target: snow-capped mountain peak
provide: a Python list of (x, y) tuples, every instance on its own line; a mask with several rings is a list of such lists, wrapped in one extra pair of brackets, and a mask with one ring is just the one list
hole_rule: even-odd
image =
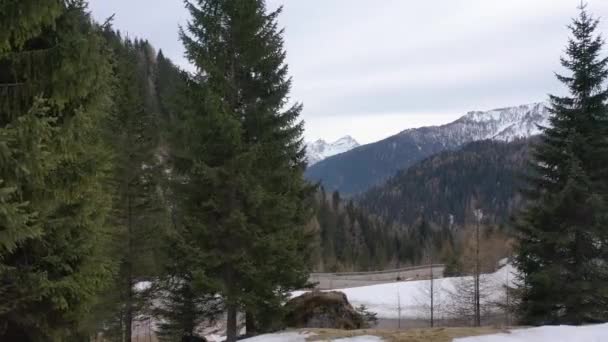
[(531, 103), (533, 104), (522, 105), (514, 107), (503, 108), (486, 111), (476, 111), (470, 112), (452, 124), (458, 126), (458, 122), (478, 129), (473, 133), (472, 140), (481, 140), (488, 139), (506, 141), (510, 141), (521, 138), (529, 137), (541, 133), (539, 126), (549, 126), (549, 112), (544, 103)]
[(348, 135), (328, 144), (324, 139), (320, 139), (312, 143), (307, 143), (307, 149), (308, 165), (310, 166), (315, 164), (322, 160), (331, 156), (346, 152), (350, 150), (359, 146), (359, 144), (355, 139)]

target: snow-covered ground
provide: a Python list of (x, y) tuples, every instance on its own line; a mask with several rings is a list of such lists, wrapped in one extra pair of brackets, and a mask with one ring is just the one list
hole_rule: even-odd
[[(241, 341), (245, 342), (306, 342), (306, 338), (310, 337), (315, 335), (313, 333), (297, 332), (284, 332), (286, 333), (281, 333), (262, 335), (247, 339)], [(360, 336), (356, 337), (343, 338), (332, 340), (335, 342), (379, 342), (384, 341), (380, 338), (375, 336)]]
[[(430, 302), (430, 280), (421, 280), (419, 281), (409, 281), (334, 290), (345, 293), (350, 303), (354, 306), (364, 305), (371, 311), (377, 313), (377, 318), (409, 318), (413, 319), (426, 318)], [(500, 268), (496, 273), (482, 275), (482, 283), (488, 295), (481, 302), (490, 303), (500, 302), (505, 294), (505, 284), (513, 285), (514, 274), (515, 270), (510, 264)], [(472, 281), (471, 277), (454, 277), (450, 278), (434, 279), (434, 303), (436, 318), (449, 318), (443, 309), (448, 307), (459, 284)], [(295, 291), (293, 297), (301, 295), (304, 291)]]
[(283, 333), (267, 334), (254, 337), (242, 340), (248, 342), (306, 342), (306, 338), (313, 336), (314, 334), (303, 332), (285, 332)]
[(378, 342), (385, 341), (379, 337), (375, 336), (364, 335), (366, 336), (361, 336), (345, 338), (337, 339), (333, 341), (335, 342)]
[(608, 324), (601, 325), (579, 326), (546, 326), (534, 328), (513, 330), (508, 333), (455, 339), (454, 342), (603, 342), (608, 341)]
[[(608, 341), (608, 324), (601, 325), (579, 326), (546, 326), (534, 328), (522, 329), (515, 329), (505, 333), (453, 339), (453, 342), (603, 342)], [(315, 337), (315, 333), (299, 332), (284, 332), (273, 334), (263, 335), (248, 339), (242, 340), (245, 342), (306, 342), (306, 338)], [(334, 342), (380, 342), (384, 341), (381, 337), (367, 335), (355, 337), (333, 339)]]

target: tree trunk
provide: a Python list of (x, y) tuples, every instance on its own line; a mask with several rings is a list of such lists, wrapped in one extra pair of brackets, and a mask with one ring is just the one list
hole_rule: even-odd
[(245, 317), (246, 325), (246, 332), (247, 336), (254, 336), (258, 334), (259, 330), (253, 313), (249, 311), (246, 311)]
[(480, 225), (479, 219), (476, 228), (476, 249), (475, 272), (475, 292), (474, 290), (475, 296), (475, 326), (479, 327), (481, 324), (480, 299), (480, 260), (479, 256), (480, 244)]
[(122, 342), (126, 341), (125, 340), (125, 328), (124, 330), (125, 315), (121, 307), (120, 315), (120, 319), (121, 317), (119, 324), (120, 337)]
[[(132, 288), (130, 288), (127, 293), (128, 293), (127, 298), (126, 304), (125, 321), (125, 342), (131, 342), (132, 340), (132, 333), (133, 311), (133, 302), (132, 298), (133, 298)], [(130, 280), (129, 282), (129, 286), (131, 284)]]
[(430, 328), (434, 327), (434, 284), (433, 263), (433, 259), (431, 256), (430, 260), (431, 264), (430, 269)]
[(227, 317), (226, 338), (226, 342), (237, 342), (237, 306), (234, 304), (227, 304)]
[[(125, 342), (131, 342), (132, 340), (133, 305), (133, 271), (132, 262), (133, 240), (132, 242), (133, 227), (132, 214), (133, 216), (132, 205), (132, 199), (130, 193), (127, 200), (128, 210), (127, 216), (128, 214), (127, 230), (128, 228), (127, 246), (128, 247), (126, 265), (127, 269), (126, 276), (127, 274), (126, 285), (126, 297), (125, 328)], [(127, 186), (127, 191), (129, 191), (129, 186)]]

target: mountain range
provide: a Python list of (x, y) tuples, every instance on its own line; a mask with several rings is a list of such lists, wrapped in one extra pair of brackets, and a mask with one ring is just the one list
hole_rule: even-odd
[(470, 142), (485, 140), (491, 140), (507, 142), (540, 134), (541, 127), (549, 125), (549, 112), (544, 103), (535, 103), (513, 107), (502, 108), (485, 111), (473, 111), (450, 123), (444, 125), (409, 129), (383, 140), (354, 148), (343, 153), (328, 157), (310, 166), (305, 173), (309, 180), (321, 183), (327, 191), (338, 191), (347, 196), (361, 193), (385, 181), (390, 177), (424, 159), (441, 152), (455, 150)]
[(349, 151), (361, 145), (352, 137), (347, 135), (335, 141), (336, 142), (329, 143), (324, 140), (320, 139), (314, 142), (307, 144), (307, 158), (309, 167), (329, 157)]

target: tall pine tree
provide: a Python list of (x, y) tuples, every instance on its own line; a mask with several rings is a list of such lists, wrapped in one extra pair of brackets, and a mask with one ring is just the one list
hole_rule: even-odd
[(529, 197), (530, 203), (518, 224), (519, 241), (517, 255), (517, 265), (522, 273), (523, 284), (520, 311), (523, 321), (532, 324), (582, 323), (608, 321), (608, 216), (608, 200), (606, 171), (608, 114), (606, 103), (608, 96), (605, 83), (608, 73), (608, 59), (601, 58), (603, 40), (594, 34), (598, 24), (582, 5), (579, 15), (570, 27), (572, 35), (561, 64), (572, 73), (567, 76), (558, 75), (558, 79), (567, 86), (570, 94), (564, 97), (551, 96), (551, 128), (546, 129), (541, 142), (534, 152), (533, 170), (529, 188), (525, 192)]
[(105, 190), (105, 182), (109, 167), (107, 149), (98, 131), (108, 107), (110, 64), (99, 30), (86, 14), (84, 1), (25, 0), (21, 1), (3, 1), (0, 6), (3, 28), (0, 38), (0, 299), (0, 341), (66, 341), (78, 331), (78, 323), (97, 291), (107, 280), (110, 273), (109, 261), (102, 252), (105, 246), (110, 199)]
[(162, 166), (157, 155), (160, 142), (159, 114), (157, 110), (154, 88), (149, 85), (153, 83), (151, 77), (155, 62), (155, 55), (150, 60), (148, 53), (153, 50), (146, 41), (124, 39), (107, 27), (104, 34), (112, 50), (115, 80), (113, 95), (113, 109), (109, 117), (107, 137), (113, 149), (113, 169), (112, 184), (115, 190), (111, 220), (113, 227), (111, 252), (118, 265), (113, 285), (100, 300), (103, 307), (108, 307), (106, 317), (101, 316), (97, 318), (107, 323), (104, 335), (108, 337), (112, 334), (122, 341), (131, 341), (134, 323), (143, 317), (148, 302), (145, 291), (137, 291), (135, 286), (138, 282), (151, 279), (159, 274), (163, 258), (162, 247), (168, 223), (168, 216), (164, 207), (161, 189)]
[(268, 13), (263, 0), (200, 0), (187, 3), (192, 19), (182, 37), (188, 57), (197, 70), (191, 82), (193, 107), (186, 118), (174, 151), (176, 179), (175, 195), (179, 198), (177, 217), (192, 238), (193, 247), (204, 262), (201, 271), (212, 279), (216, 290), (224, 297), (228, 315), (227, 341), (235, 341), (237, 332), (237, 312), (246, 312), (248, 321), (264, 326), (269, 323), (261, 319), (273, 315), (291, 290), (305, 285), (308, 275), (308, 235), (304, 228), (311, 218), (312, 188), (304, 181), (305, 153), (302, 139), (303, 123), (298, 121), (301, 105), (297, 104), (284, 110), (291, 84), (287, 71), (281, 30), (276, 25), (281, 9)]

